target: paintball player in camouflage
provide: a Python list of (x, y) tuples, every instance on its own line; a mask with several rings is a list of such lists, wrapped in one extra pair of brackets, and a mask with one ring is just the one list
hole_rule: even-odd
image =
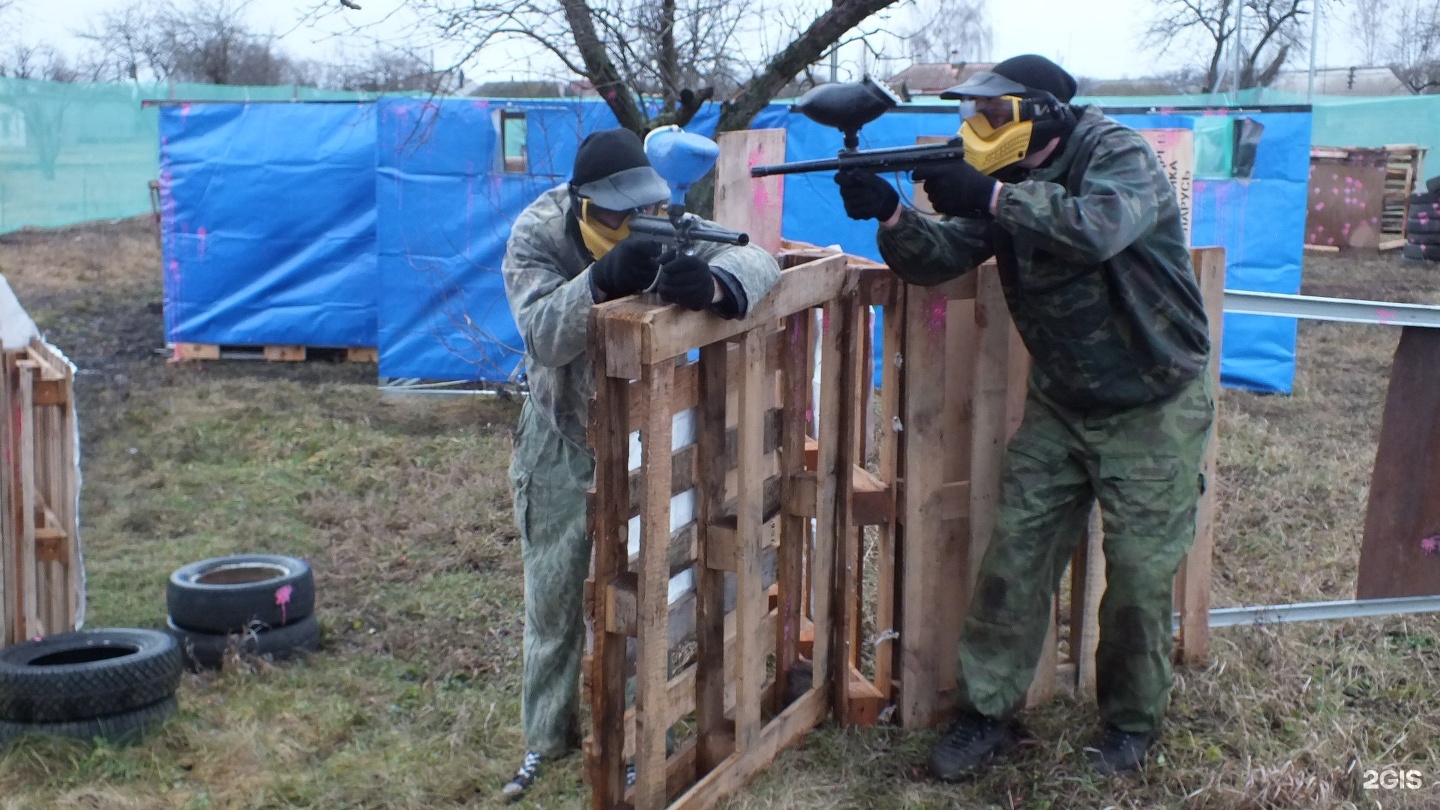
[(932, 285), (957, 277), (994, 256), (1007, 305), (1033, 361), (1023, 421), (1006, 449), (999, 516), (980, 569), (959, 647), (958, 718), (932, 750), (928, 769), (937, 779), (959, 779), (1016, 742), (1014, 715), (1022, 706), (1046, 637), (1052, 595), (1085, 530), (1092, 505), (1098, 498), (1103, 518), (1107, 588), (1100, 606), (1097, 696), (1103, 727), (1086, 752), (1097, 771), (1106, 774), (1140, 767), (1157, 738), (1172, 686), (1172, 580), (1194, 537), (1196, 506), (1204, 486), (1200, 468), (1214, 415), (1207, 322), (1190, 259), (1177, 198), (1143, 137), (1090, 107), (1070, 107), (1077, 83), (1066, 71), (1041, 56), (1011, 58), (944, 93), (975, 107), (962, 126), (966, 162), (914, 172), (942, 220), (931, 220), (899, 204), (897, 190), (873, 174), (842, 170), (836, 178), (848, 216), (879, 219), (878, 248), (893, 271), (909, 284)]
[(666, 302), (728, 318), (744, 318), (779, 279), (776, 260), (759, 246), (736, 247), (698, 241), (692, 254), (662, 255), (661, 244), (628, 232), (627, 219), (632, 212), (651, 209), (670, 198), (670, 188), (648, 163), (639, 137), (624, 128), (591, 133), (578, 148), (570, 181), (542, 194), (516, 219), (503, 262), (503, 275), (511, 310), (525, 344), (529, 394), (520, 417), (510, 471), (525, 574), (522, 717), (527, 752), (519, 770), (504, 788), (505, 798), (518, 799), (530, 787), (544, 762), (572, 752), (578, 744), (578, 682), (584, 634), (582, 591), (592, 552), (586, 533), (585, 493), (592, 483), (595, 461), (586, 438), (587, 410), (594, 386), (591, 358), (587, 354), (587, 326), (591, 305), (653, 289)]

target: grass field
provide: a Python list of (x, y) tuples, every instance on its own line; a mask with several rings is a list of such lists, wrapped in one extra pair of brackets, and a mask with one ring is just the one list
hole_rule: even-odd
[[(165, 578), (177, 565), (241, 550), (292, 553), (312, 560), (325, 639), (322, 651), (301, 664), (232, 663), (221, 675), (185, 676), (180, 712), (156, 737), (127, 750), (32, 739), (0, 753), (0, 808), (420, 808), (488, 806), (522, 752), (519, 724), (521, 569), (505, 474), (517, 402), (476, 397), (440, 400), (382, 399), (374, 385), (374, 366), (229, 362), (170, 367), (153, 350), (162, 344), (158, 250), (144, 218), (64, 230), (0, 235), (0, 268), (47, 334), (78, 364), (84, 479), (82, 512), (92, 626), (162, 626)], [(1413, 617), (1216, 630), (1208, 668), (1180, 671), (1169, 724), (1153, 765), (1142, 774), (1103, 779), (1084, 767), (1078, 750), (1095, 725), (1093, 704), (1064, 698), (1024, 716), (1032, 735), (1015, 755), (970, 783), (947, 787), (923, 780), (919, 771), (935, 734), (883, 727), (851, 732), (824, 725), (725, 806), (733, 808), (1341, 808), (1440, 808), (1440, 618)], [(1222, 400), (1220, 498), (1214, 585), (1216, 606), (1350, 598), (1389, 362), (1399, 332), (1379, 327), (1302, 323), (1294, 396), (1262, 396), (1227, 390)], [(1307, 293), (1440, 304), (1440, 269), (1384, 256), (1307, 258)], [(586, 799), (574, 757), (552, 769), (532, 796), (531, 807), (579, 807)], [(1366, 769), (1419, 769), (1425, 785), (1417, 790), (1364, 790)]]

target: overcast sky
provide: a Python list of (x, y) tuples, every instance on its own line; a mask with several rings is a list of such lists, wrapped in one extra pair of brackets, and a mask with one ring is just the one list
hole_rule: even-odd
[[(1023, 3), (993, 0), (988, 11), (994, 36), (993, 59), (1030, 51), (1054, 58), (1075, 74), (1096, 78), (1136, 77), (1179, 67), (1188, 55), (1183, 47), (1163, 56), (1138, 47), (1154, 0), (1027, 0)], [(296, 57), (311, 59), (330, 59), (340, 47), (355, 53), (369, 49), (365, 38), (342, 35), (343, 23), (334, 17), (317, 24), (301, 22), (313, 0), (246, 0), (246, 13), (252, 28), (280, 35), (284, 51)], [(29, 44), (44, 42), (72, 54), (84, 46), (72, 33), (86, 27), (86, 18), (128, 4), (128, 0), (16, 0), (11, 19), (18, 23), (9, 36)], [(356, 0), (362, 9), (345, 11), (345, 21), (377, 24), (373, 31), (386, 42), (403, 43), (403, 11), (384, 23), (383, 18), (402, 4), (400, 0)], [(466, 68), (470, 79), (524, 77), (527, 66), (510, 55), (496, 53)], [(1327, 28), (1343, 31), (1343, 25), (1327, 26), (1322, 19), (1319, 65), (1352, 65), (1347, 38), (1330, 34)], [(859, 68), (860, 53), (846, 53), (843, 66), (851, 73)], [(446, 67), (452, 57), (443, 47), (434, 51), (435, 62)], [(1291, 66), (1302, 69), (1309, 65), (1305, 56)]]

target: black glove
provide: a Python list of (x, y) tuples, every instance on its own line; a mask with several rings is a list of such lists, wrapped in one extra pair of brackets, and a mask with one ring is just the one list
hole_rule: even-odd
[(591, 277), (596, 287), (608, 298), (616, 298), (644, 291), (653, 283), (659, 268), (663, 245), (658, 241), (642, 237), (630, 236), (620, 241), (591, 267)]
[(891, 185), (870, 172), (858, 169), (841, 169), (835, 176), (847, 215), (855, 220), (874, 219), (883, 221), (889, 219), (895, 212), (899, 204), (899, 195)]
[(915, 181), (922, 184), (934, 210), (945, 215), (975, 218), (990, 218), (990, 203), (997, 180), (982, 173), (966, 162), (957, 162), (949, 164), (923, 167), (914, 171), (912, 176)]
[(663, 301), (681, 306), (694, 311), (705, 309), (714, 301), (716, 283), (709, 265), (703, 260), (691, 255), (680, 254), (662, 265), (658, 277), (657, 292)]

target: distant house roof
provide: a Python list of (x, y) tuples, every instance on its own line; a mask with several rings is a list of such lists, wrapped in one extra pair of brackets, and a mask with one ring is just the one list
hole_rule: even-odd
[[(1318, 94), (1360, 96), (1410, 95), (1414, 92), (1388, 67), (1322, 68), (1316, 71), (1314, 91)], [(1272, 89), (1303, 93), (1309, 90), (1309, 71), (1282, 71), (1271, 85)]]
[(918, 63), (904, 69), (887, 80), (888, 85), (898, 89), (903, 85), (911, 94), (930, 95), (937, 94), (960, 83), (974, 74), (993, 69), (996, 63), (982, 62), (964, 62), (955, 64), (943, 63)]

